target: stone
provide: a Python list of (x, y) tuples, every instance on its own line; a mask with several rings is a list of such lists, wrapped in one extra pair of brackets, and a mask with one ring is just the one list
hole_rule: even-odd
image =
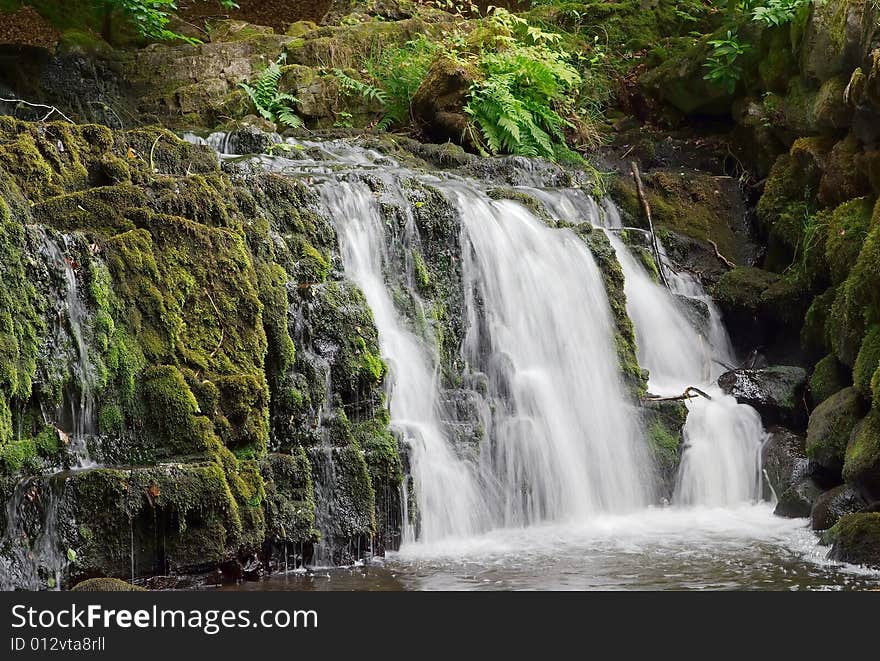
[(443, 57), (433, 63), (425, 78), (412, 99), (411, 108), (413, 120), (430, 140), (440, 143), (451, 142), (467, 146), (473, 146), (468, 134), (470, 119), (464, 110), (468, 93), (475, 79), (476, 73), (467, 65), (458, 61)]
[(848, 485), (840, 485), (821, 494), (816, 500), (810, 515), (811, 521), (811, 529), (816, 530), (826, 530), (832, 527), (845, 515), (861, 511), (865, 504), (858, 492)]
[(762, 447), (761, 455), (764, 477), (772, 493), (766, 496), (774, 494), (779, 495), (784, 493), (796, 482), (807, 474), (809, 464), (805, 452), (805, 441), (804, 437), (782, 427), (777, 426), (769, 430), (767, 439)]
[(804, 395), (806, 384), (806, 372), (803, 368), (792, 366), (774, 366), (761, 369), (742, 369), (729, 371), (718, 378), (718, 383), (724, 392), (735, 397), (740, 403), (750, 405), (758, 411), (765, 425), (783, 424), (796, 428), (803, 424), (806, 418)]
[(876, 512), (845, 514), (823, 537), (823, 542), (833, 544), (828, 556), (830, 559), (880, 569), (880, 513)]
[(818, 405), (810, 415), (807, 431), (806, 451), (808, 456), (830, 471), (838, 473), (843, 469), (845, 452), (854, 428), (865, 413), (865, 407), (859, 395), (854, 388), (848, 387), (836, 393)]

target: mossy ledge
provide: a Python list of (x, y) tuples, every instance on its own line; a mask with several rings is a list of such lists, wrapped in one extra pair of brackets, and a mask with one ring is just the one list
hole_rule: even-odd
[[(264, 552), (267, 562), (304, 562), (317, 539), (313, 451), (323, 437), (335, 443), (337, 422), (345, 420), (338, 471), (351, 478), (341, 535), (368, 540), (380, 533), (385, 547), (399, 540), (399, 521), (389, 514), (388, 494), (400, 485), (400, 461), (382, 395), (385, 375), (372, 317), (360, 291), (331, 268), (339, 255), (335, 231), (318, 212), (314, 193), (301, 183), (269, 174), (226, 174), (212, 151), (188, 143), (159, 127), (116, 132), (101, 126), (22, 122), (4, 117), (0, 119), (0, 246), (4, 264), (0, 277), (0, 469), (4, 481), (70, 462), (60, 442), (72, 432), (72, 421), (57, 420), (58, 429), (42, 424), (41, 406), (60, 408), (84, 389), (68, 355), (44, 351), (52, 332), (70, 338), (69, 324), (45, 321), (57, 289), (55, 270), (69, 268), (89, 317), (79, 330), (87, 347), (96, 407), (91, 452), (106, 467), (74, 474), (63, 485), (64, 541), (75, 553), (69, 577), (132, 576), (158, 573), (203, 570)], [(332, 379), (315, 370), (314, 349), (332, 342), (343, 349), (326, 358)], [(48, 243), (61, 246), (65, 262), (43, 267)], [(328, 427), (316, 416), (326, 398), (337, 404)], [(308, 332), (296, 324), (310, 319)]]

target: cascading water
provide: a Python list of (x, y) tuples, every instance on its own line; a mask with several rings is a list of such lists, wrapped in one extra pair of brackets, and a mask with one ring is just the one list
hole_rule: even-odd
[[(338, 227), (346, 272), (361, 288), (372, 310), (377, 325), (383, 357), (388, 361), (390, 370), (389, 397), (392, 422), (412, 449), (412, 473), (420, 515), (420, 539), (431, 540), (449, 536), (468, 536), (477, 532), (484, 523), (485, 513), (473, 466), (457, 456), (444, 434), (438, 408), (438, 385), (436, 349), (426, 345), (407, 328), (407, 324), (395, 307), (385, 280), (384, 271), (388, 258), (382, 213), (377, 199), (365, 183), (336, 182), (321, 189), (324, 201)], [(414, 532), (410, 529), (406, 536), (413, 540)]]
[(493, 414), (481, 456), (482, 475), (496, 509), (494, 523), (499, 526), (523, 526), (543, 521), (581, 520), (597, 513), (631, 510), (648, 503), (643, 457), (639, 450), (639, 433), (620, 378), (612, 318), (601, 274), (584, 241), (569, 230), (552, 230), (519, 203), (491, 200), (472, 188), (451, 185), (450, 190), (461, 217), (470, 250), (465, 250), (465, 281), (471, 318), (463, 352), (470, 364), (488, 374)]
[(63, 352), (54, 362), (70, 367), (69, 386), (56, 409), (43, 411), (44, 423), (54, 428), (64, 446), (65, 454), (63, 465), (42, 475), (28, 477), (17, 484), (12, 496), (6, 504), (6, 528), (0, 543), (0, 589), (19, 589), (38, 590), (46, 587), (60, 589), (64, 572), (70, 561), (66, 549), (61, 548), (59, 537), (59, 512), (70, 472), (96, 467), (87, 450), (89, 437), (95, 434), (95, 399), (97, 375), (89, 355), (87, 336), (89, 313), (81, 296), (68, 236), (62, 234), (58, 240), (39, 231), (39, 239), (46, 264), (49, 268), (54, 309), (49, 318), (54, 320), (53, 349)]
[[(766, 436), (759, 415), (750, 406), (742, 405), (715, 385), (716, 378), (735, 361), (730, 343), (716, 307), (697, 281), (687, 274), (676, 273), (668, 267), (665, 254), (661, 251), (659, 268), (663, 268), (669, 284), (669, 290), (656, 281), (616, 234), (622, 227), (619, 214), (611, 201), (605, 201), (603, 213), (597, 214), (595, 203), (577, 192), (559, 193), (537, 192), (538, 196), (559, 216), (574, 223), (585, 219), (605, 227), (624, 273), (627, 308), (636, 330), (640, 364), (649, 370), (649, 387), (652, 393), (665, 396), (680, 396), (688, 387), (696, 386), (711, 396), (711, 400), (696, 396), (687, 402), (689, 412), (684, 431), (685, 449), (672, 502), (683, 505), (728, 506), (756, 501), (760, 496), (760, 448)], [(702, 318), (697, 324), (687, 312), (695, 310)]]

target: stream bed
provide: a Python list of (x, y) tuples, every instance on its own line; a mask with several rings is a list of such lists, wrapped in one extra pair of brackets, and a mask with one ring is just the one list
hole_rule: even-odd
[(769, 503), (731, 508), (676, 508), (652, 509), (629, 515), (598, 517), (585, 524), (555, 525), (493, 531), (477, 537), (428, 545), (418, 544), (405, 545), (400, 552), (347, 568), (314, 569), (273, 575), (265, 580), (218, 587), (222, 590), (378, 591), (441, 590), (847, 590), (880, 589), (880, 573), (824, 560), (828, 547), (818, 546), (806, 520), (776, 518)]

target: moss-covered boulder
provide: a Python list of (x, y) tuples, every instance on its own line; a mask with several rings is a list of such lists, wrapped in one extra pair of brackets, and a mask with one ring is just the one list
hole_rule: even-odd
[(853, 381), (855, 389), (866, 399), (870, 399), (872, 394), (872, 380), (880, 368), (880, 324), (873, 326), (867, 331), (856, 359), (853, 371)]
[(828, 220), (825, 245), (825, 254), (833, 282), (840, 283), (844, 281), (858, 257), (870, 226), (874, 207), (873, 200), (869, 198), (858, 198), (845, 203), (836, 208)]
[(823, 542), (833, 544), (828, 557), (834, 560), (880, 569), (880, 512), (846, 514), (823, 537)]
[(842, 0), (838, 2), (824, 0), (813, 3), (802, 46), (802, 70), (805, 75), (817, 81), (824, 81), (834, 76), (852, 71), (866, 54), (864, 39), (865, 29), (874, 19), (874, 9), (869, 0)]
[(864, 403), (855, 388), (845, 388), (819, 404), (810, 415), (807, 431), (807, 443), (806, 448), (808, 456), (830, 471), (838, 473), (843, 469), (844, 459), (853, 429), (865, 413)]
[(810, 398), (815, 406), (847, 387), (851, 381), (849, 372), (833, 355), (829, 355), (817, 362), (809, 381)]
[(411, 112), (414, 121), (431, 141), (440, 143), (449, 142), (474, 147), (469, 135), (470, 118), (464, 111), (468, 94), (477, 76), (476, 71), (464, 62), (442, 56), (434, 62), (412, 99)]
[(863, 497), (869, 502), (880, 500), (880, 410), (874, 409), (869, 415), (856, 426), (846, 451), (843, 471), (843, 475), (846, 481), (856, 487)]
[(687, 408), (682, 402), (645, 402), (643, 412), (646, 435), (659, 475), (659, 492), (666, 500), (671, 500), (676, 478), (681, 460), (683, 439), (683, 430), (687, 417)]

